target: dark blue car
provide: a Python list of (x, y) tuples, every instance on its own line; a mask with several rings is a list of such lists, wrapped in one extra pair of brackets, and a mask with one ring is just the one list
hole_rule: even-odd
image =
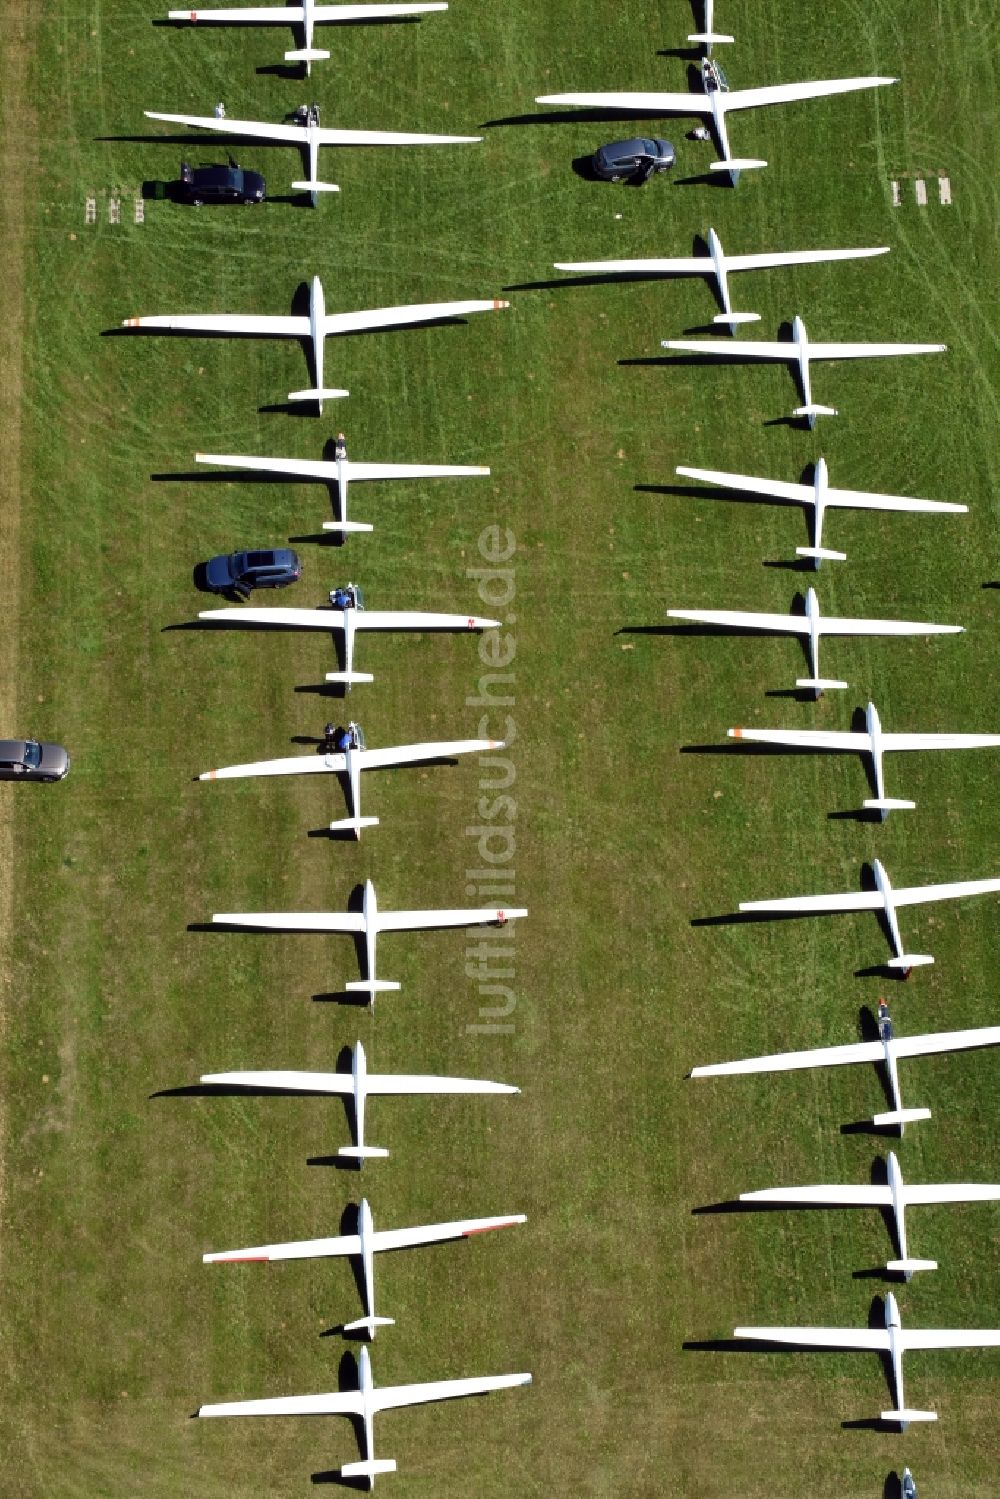
[(220, 593), (234, 593), (243, 598), (248, 597), (254, 588), (271, 588), (282, 587), (297, 581), (301, 575), (301, 565), (297, 555), (292, 549), (280, 549), (243, 551), (214, 557), (204, 566), (204, 586), (210, 591)]
[(266, 195), (265, 179), (258, 173), (242, 169), (235, 163), (194, 168), (182, 162), (176, 194), (182, 201), (198, 206), (208, 203), (231, 203), (255, 205), (264, 202)]
[(675, 163), (675, 150), (670, 142), (657, 138), (634, 138), (609, 144), (599, 148), (591, 159), (591, 168), (594, 175), (601, 180), (614, 182), (625, 180), (644, 182), (655, 173), (669, 170)]

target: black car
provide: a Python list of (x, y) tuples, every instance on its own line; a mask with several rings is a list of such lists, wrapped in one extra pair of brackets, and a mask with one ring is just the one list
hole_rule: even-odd
[(669, 170), (675, 163), (675, 150), (670, 142), (660, 139), (637, 138), (611, 143), (601, 147), (593, 154), (591, 164), (595, 177), (605, 181), (617, 181), (625, 179), (644, 182), (654, 173)]
[(243, 598), (248, 597), (254, 588), (271, 588), (282, 587), (297, 581), (301, 575), (301, 565), (296, 552), (286, 549), (244, 551), (213, 557), (204, 567), (204, 585), (210, 591), (220, 593), (234, 593)]
[(258, 204), (264, 201), (266, 194), (265, 180), (259, 173), (245, 170), (234, 164), (194, 168), (182, 161), (178, 186), (178, 196), (185, 202), (199, 206), (205, 203), (227, 203)]

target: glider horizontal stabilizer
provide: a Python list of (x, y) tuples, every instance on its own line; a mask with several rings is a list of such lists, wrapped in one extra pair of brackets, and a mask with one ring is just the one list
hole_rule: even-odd
[(923, 1422), (934, 1422), (938, 1420), (938, 1413), (931, 1411), (903, 1408), (899, 1409), (886, 1410), (879, 1413), (882, 1421), (900, 1424), (904, 1428), (912, 1423)]
[(826, 690), (838, 690), (847, 689), (850, 685), (846, 680), (814, 678), (796, 679), (796, 687), (814, 691), (818, 694)]

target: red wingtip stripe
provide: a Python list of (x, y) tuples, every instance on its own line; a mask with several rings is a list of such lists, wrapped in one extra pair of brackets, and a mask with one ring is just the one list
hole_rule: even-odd
[(465, 1230), (462, 1236), (469, 1237), (488, 1232), (501, 1228), (515, 1225), (517, 1221), (515, 1218), (502, 1223), (493, 1224)]
[(266, 1256), (234, 1255), (217, 1259), (214, 1263), (270, 1263), (270, 1257)]

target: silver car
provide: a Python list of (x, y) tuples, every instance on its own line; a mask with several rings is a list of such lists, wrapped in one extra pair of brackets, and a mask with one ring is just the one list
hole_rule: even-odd
[(66, 750), (58, 744), (37, 741), (32, 739), (0, 739), (0, 779), (11, 780), (33, 780), (47, 782), (62, 780), (70, 770), (70, 758)]

